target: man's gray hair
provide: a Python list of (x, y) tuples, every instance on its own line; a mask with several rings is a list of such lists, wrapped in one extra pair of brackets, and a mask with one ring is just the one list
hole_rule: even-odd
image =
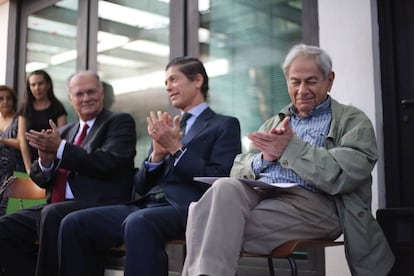
[(68, 77), (66, 81), (68, 89), (69, 87), (70, 82), (74, 76), (82, 74), (91, 75), (95, 77), (100, 88), (103, 88), (103, 85), (98, 74), (94, 71), (90, 70), (81, 70), (72, 74)]
[(316, 46), (311, 46), (303, 44), (297, 44), (291, 48), (286, 57), (283, 64), (283, 72), (286, 77), (292, 63), (297, 57), (301, 56), (314, 57), (315, 61), (322, 73), (325, 79), (327, 78), (332, 71), (332, 61), (330, 57), (326, 51)]

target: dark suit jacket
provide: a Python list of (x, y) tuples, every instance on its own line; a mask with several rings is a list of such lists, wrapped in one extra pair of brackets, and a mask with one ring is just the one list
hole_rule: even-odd
[[(77, 146), (72, 143), (79, 128), (79, 121), (65, 126), (60, 130), (61, 137), (67, 140), (62, 158), (62, 160), (55, 160), (55, 164), (70, 171), (67, 179), (74, 196), (77, 201), (82, 202), (87, 202), (92, 205), (99, 204), (114, 204), (127, 201), (131, 199), (134, 170), (134, 159), (136, 152), (136, 132), (134, 119), (128, 113), (114, 113), (104, 109), (98, 116), (93, 126), (86, 137), (81, 146)], [(37, 159), (32, 166), (30, 175), (34, 182), (41, 187), (46, 189), (47, 193), (47, 201), (50, 202), (51, 192), (51, 188), (54, 182), (54, 176), (50, 181), (46, 181), (45, 175), (41, 172)]]
[(160, 188), (164, 191), (167, 200), (172, 206), (187, 208), (190, 203), (199, 199), (208, 187), (208, 185), (193, 181), (193, 177), (200, 176), (228, 176), (236, 155), (241, 152), (240, 127), (238, 119), (231, 117), (217, 114), (209, 108), (203, 111), (183, 138), (182, 142), (186, 150), (174, 167), (174, 157), (169, 156), (165, 162), (154, 171), (147, 172), (145, 166), (145, 161), (141, 168), (135, 177), (135, 186), (137, 194), (144, 195)]

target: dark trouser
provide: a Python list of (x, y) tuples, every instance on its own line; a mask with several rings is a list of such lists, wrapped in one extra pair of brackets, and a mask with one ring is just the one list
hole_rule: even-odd
[(126, 205), (120, 205), (101, 207), (78, 211), (69, 215), (63, 220), (60, 233), (61, 245), (59, 249), (60, 262), (61, 266), (59, 275), (63, 276), (72, 275), (82, 276), (103, 275), (104, 261), (105, 252), (115, 246), (125, 243), (126, 247), (125, 270), (125, 275), (156, 276), (168, 275), (168, 257), (165, 251), (165, 244), (168, 240), (184, 238), (185, 226), (182, 217), (186, 215), (186, 209), (178, 210), (167, 203), (146, 206)]
[(0, 219), (0, 266), (2, 267), (5, 276), (18, 276), (25, 275), (30, 276), (35, 274), (35, 270), (37, 254), (37, 247), (34, 242), (37, 240), (36, 221), (42, 207), (34, 207), (29, 209), (24, 209), (9, 215), (3, 216)]
[[(32, 275), (45, 276), (56, 276), (58, 267), (57, 248), (57, 238), (61, 220), (69, 213), (90, 206), (73, 201), (67, 201), (63, 202), (37, 206), (20, 210), (14, 213), (4, 216), (0, 218), (0, 264), (4, 271), (6, 276), (28, 276)], [(39, 245), (34, 243), (39, 239)]]

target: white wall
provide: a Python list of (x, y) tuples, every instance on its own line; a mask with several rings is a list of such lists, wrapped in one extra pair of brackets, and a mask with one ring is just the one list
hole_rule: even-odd
[[(332, 91), (331, 96), (341, 102), (350, 104), (363, 110), (371, 120), (376, 130), (380, 159), (373, 173), (373, 201), (372, 206), (374, 215), (384, 195), (378, 192), (384, 190), (383, 176), (382, 127), (382, 115), (381, 95), (379, 81), (378, 54), (378, 35), (376, 19), (375, 0), (318, 0), (318, 6), (320, 33), (320, 46), (329, 52), (333, 60), (333, 68), (336, 73), (336, 77)], [(326, 250), (326, 276), (351, 276), (345, 259), (343, 246)], [(381, 178), (381, 183), (377, 180)]]
[(0, 62), (0, 84), (4, 84), (5, 83), (6, 71), (6, 61), (7, 46), (8, 24), (8, 19), (9, 1), (2, 1), (0, 0), (0, 60), (4, 62)]

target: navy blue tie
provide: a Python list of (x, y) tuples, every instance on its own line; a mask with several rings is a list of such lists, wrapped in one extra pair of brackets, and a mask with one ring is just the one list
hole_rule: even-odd
[(181, 132), (183, 132), (184, 135), (186, 130), (187, 120), (193, 115), (191, 114), (186, 112), (181, 116), (180, 121), (180, 128)]

